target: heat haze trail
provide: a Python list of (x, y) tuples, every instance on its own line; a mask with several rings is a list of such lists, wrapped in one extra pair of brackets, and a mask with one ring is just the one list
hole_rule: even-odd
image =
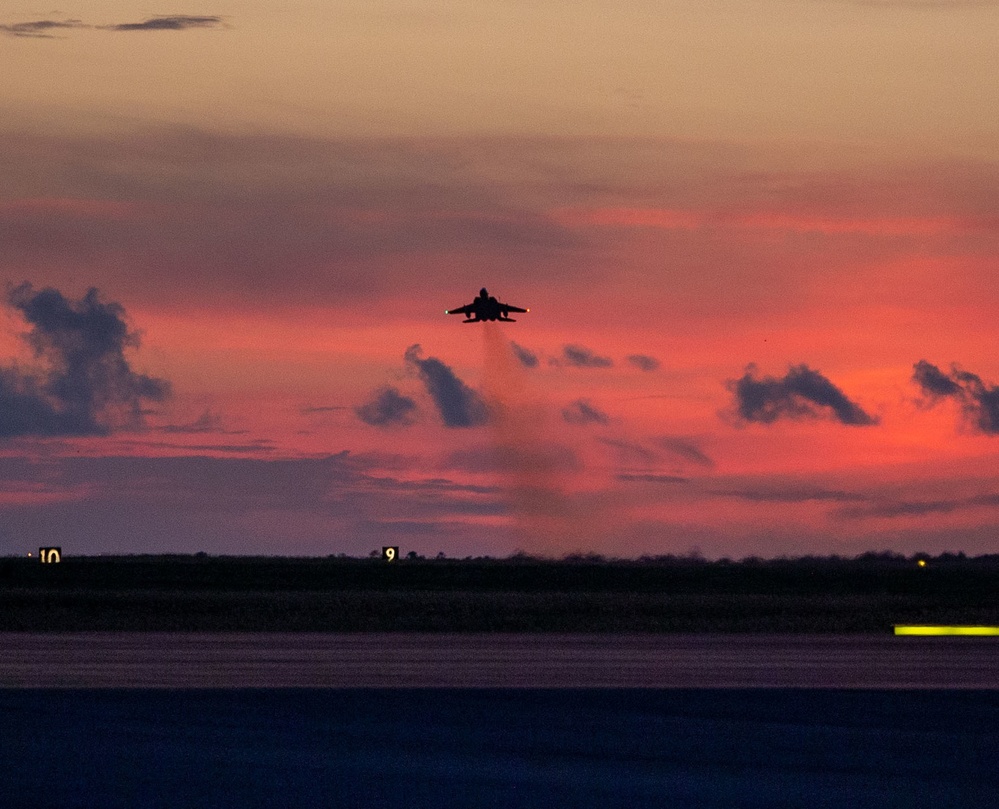
[(529, 390), (527, 374), (515, 357), (499, 324), (488, 322), (483, 324), (485, 363), (484, 388), (492, 414), (491, 421), (495, 435), (497, 460), (508, 493), (517, 531), (524, 543), (523, 550), (534, 555), (561, 556), (570, 552), (592, 549), (601, 537), (603, 520), (596, 500), (573, 493), (573, 481), (579, 471), (579, 458), (571, 448), (554, 437), (556, 429), (553, 419), (553, 409)]

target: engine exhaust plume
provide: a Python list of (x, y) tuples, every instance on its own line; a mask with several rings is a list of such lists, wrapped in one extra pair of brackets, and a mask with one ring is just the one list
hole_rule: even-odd
[(517, 532), (528, 553), (547, 556), (561, 556), (569, 552), (591, 550), (599, 538), (601, 522), (597, 499), (572, 492), (574, 479), (581, 470), (580, 460), (572, 448), (552, 437), (554, 429), (551, 408), (529, 396), (526, 371), (516, 357), (500, 326), (490, 322), (484, 324), (485, 379), (484, 386), (492, 414), (498, 464), (509, 494)]

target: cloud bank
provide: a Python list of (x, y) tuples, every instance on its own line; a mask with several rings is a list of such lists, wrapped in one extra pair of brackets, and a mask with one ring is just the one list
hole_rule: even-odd
[(167, 381), (133, 372), (125, 356), (126, 348), (139, 346), (138, 336), (128, 330), (124, 310), (118, 303), (101, 301), (97, 289), (91, 288), (79, 302), (68, 299), (55, 289), (46, 288), (36, 292), (28, 282), (9, 290), (8, 302), (21, 313), (32, 328), (25, 336), (36, 357), (47, 365), (47, 371), (37, 374), (26, 373), (16, 367), (0, 368), (0, 436), (74, 436), (107, 434), (113, 425), (124, 422), (135, 425), (141, 422), (143, 401), (162, 401), (170, 394)]
[(868, 426), (878, 423), (877, 419), (866, 413), (860, 406), (848, 399), (841, 390), (820, 373), (802, 364), (791, 368), (783, 378), (769, 376), (757, 378), (755, 365), (748, 366), (743, 376), (736, 380), (730, 380), (725, 384), (735, 396), (738, 415), (743, 421), (770, 424), (781, 418), (819, 418), (826, 416), (848, 426)]

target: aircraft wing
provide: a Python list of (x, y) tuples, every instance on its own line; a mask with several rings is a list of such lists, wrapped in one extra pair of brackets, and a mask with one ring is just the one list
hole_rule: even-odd
[(449, 309), (445, 310), (447, 314), (459, 314), (470, 315), (474, 310), (472, 304), (468, 304), (459, 308)]
[(521, 313), (525, 313), (529, 311), (528, 309), (525, 309), (506, 304), (500, 304), (502, 309), (507, 312)]

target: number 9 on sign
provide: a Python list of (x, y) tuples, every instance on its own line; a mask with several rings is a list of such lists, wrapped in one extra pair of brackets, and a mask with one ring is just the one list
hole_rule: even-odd
[(385, 562), (393, 562), (397, 560), (398, 556), (398, 547), (390, 546), (385, 546), (382, 550), (382, 557)]

